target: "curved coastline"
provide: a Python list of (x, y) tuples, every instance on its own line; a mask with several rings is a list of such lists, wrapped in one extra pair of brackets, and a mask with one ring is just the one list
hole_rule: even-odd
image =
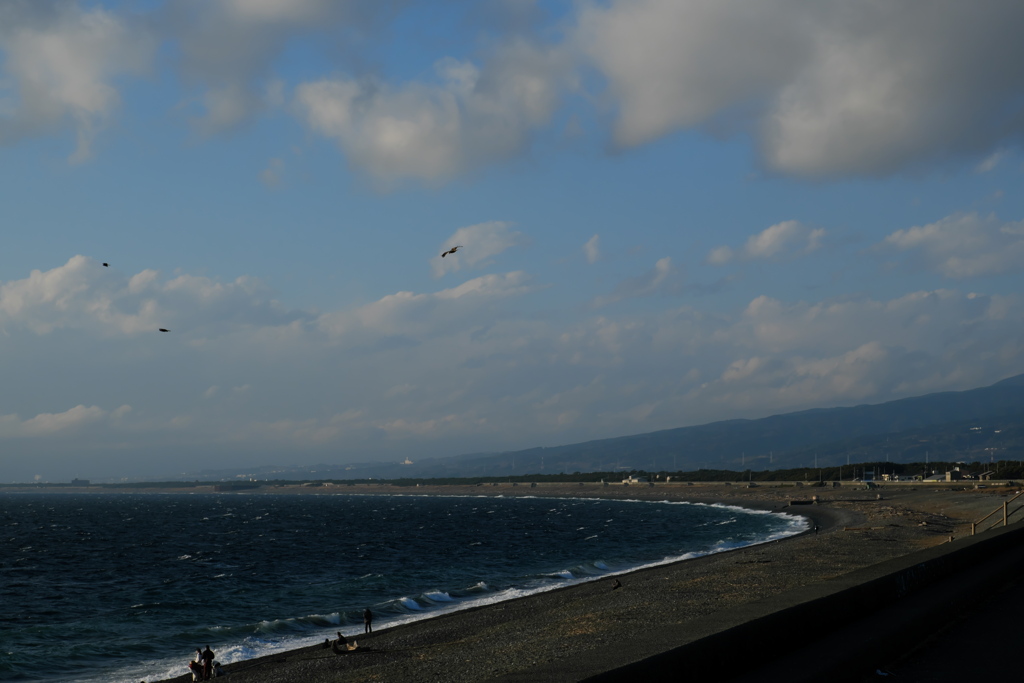
[[(381, 630), (368, 637), (358, 637), (361, 650), (342, 656), (315, 645), (225, 666), (234, 681), (269, 683), (299, 680), (321, 683), (336, 681), (414, 681), (436, 679), (455, 683), (479, 681), (580, 681), (662, 653), (721, 630), (723, 615), (744, 614), (744, 608), (800, 588), (818, 584), (970, 533), (969, 520), (990, 512), (1004, 496), (999, 492), (930, 487), (925, 491), (896, 487), (881, 494), (851, 488), (803, 490), (790, 486), (747, 489), (728, 485), (587, 488), (571, 486), (491, 490), (488, 495), (506, 495), (663, 500), (721, 504), (805, 516), (820, 527), (775, 542), (753, 545), (621, 574), (622, 588), (613, 590), (610, 579), (575, 584), (498, 603), (464, 609)], [(447, 486), (418, 488), (416, 494), (447, 495), (481, 495), (480, 488)], [(369, 485), (359, 493), (408, 494), (410, 490)], [(810, 505), (812, 491), (819, 501)], [(349, 488), (336, 493), (357, 493)], [(186, 681), (186, 675), (169, 680)]]
[[(472, 487), (438, 486), (415, 490), (373, 486), (360, 490), (335, 490), (333, 494), (361, 495), (546, 497), (591, 499), (604, 498), (642, 502), (675, 502), (734, 507), (747, 510), (791, 515), (809, 519), (808, 529), (774, 541), (748, 545), (699, 556), (639, 567), (506, 600), (427, 615), (420, 619), (380, 629), (369, 638), (357, 638), (364, 650), (339, 658), (318, 644), (238, 662), (224, 667), (237, 680), (278, 680), (275, 669), (301, 667), (302, 673), (281, 671), (281, 680), (300, 678), (315, 681), (340, 680), (339, 663), (346, 680), (360, 680), (356, 671), (378, 669), (377, 659), (390, 659), (385, 665), (390, 680), (417, 680), (420, 675), (414, 668), (401, 673), (406, 667), (400, 662), (414, 652), (442, 646), (433, 634), (439, 631), (446, 633), (472, 632), (481, 628), (473, 624), (500, 621), (529, 621), (532, 613), (559, 611), (561, 604), (590, 600), (607, 592), (613, 575), (628, 589), (617, 593), (628, 596), (649, 583), (665, 580), (664, 573), (676, 573), (681, 565), (698, 575), (712, 573), (716, 565), (768, 545), (774, 546), (813, 534), (815, 524), (822, 535), (840, 526), (860, 523), (864, 518), (859, 512), (816, 505), (791, 505), (776, 492), (764, 491), (756, 495), (723, 495), (727, 492), (718, 487), (661, 487), (624, 489), (619, 487), (583, 490), (573, 487), (545, 487), (544, 491), (509, 488), (483, 492)], [(452, 680), (485, 680), (500, 671), (480, 672)], [(305, 491), (261, 492), (254, 495), (272, 495), (282, 493), (309, 493)], [(514, 642), (529, 632), (527, 628), (509, 640)], [(185, 681), (189, 677), (185, 674), (170, 681)], [(749, 564), (766, 564), (759, 560), (751, 560)]]

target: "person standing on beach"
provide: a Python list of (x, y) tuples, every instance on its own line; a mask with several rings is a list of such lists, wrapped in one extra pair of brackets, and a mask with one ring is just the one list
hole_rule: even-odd
[(201, 654), (203, 662), (203, 672), (204, 680), (208, 680), (211, 676), (213, 667), (213, 663), (215, 656), (208, 644), (206, 648)]
[(364, 611), (363, 615), (364, 619), (364, 633), (372, 633), (372, 620), (373, 616), (368, 606)]

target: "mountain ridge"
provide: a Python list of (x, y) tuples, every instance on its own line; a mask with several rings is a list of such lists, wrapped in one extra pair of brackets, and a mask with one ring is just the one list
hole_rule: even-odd
[[(846, 462), (939, 460), (1024, 459), (1024, 373), (975, 389), (939, 392), (878, 403), (846, 407), (816, 408), (753, 419), (734, 419), (555, 446), (420, 459), (410, 464), (389, 463), (321, 464), (298, 468), (257, 468), (256, 474), (273, 472), (275, 478), (340, 479), (493, 476), (616, 470), (676, 471), (706, 469), (757, 469), (837, 465)], [(206, 471), (203, 478), (225, 473)]]

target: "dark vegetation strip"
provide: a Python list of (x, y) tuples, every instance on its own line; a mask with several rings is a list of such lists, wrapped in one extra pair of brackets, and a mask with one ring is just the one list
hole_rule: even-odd
[[(222, 489), (241, 490), (262, 487), (278, 487), (302, 485), (332, 485), (336, 486), (385, 485), (402, 487), (458, 485), (465, 486), (503, 484), (557, 483), (561, 484), (610, 482), (617, 483), (629, 477), (643, 477), (653, 482), (694, 483), (719, 482), (809, 482), (860, 481), (865, 471), (873, 472), (874, 480), (880, 483), (884, 474), (906, 477), (922, 477), (959, 468), (962, 473), (975, 477), (986, 472), (995, 480), (1024, 479), (1024, 463), (1017, 460), (1002, 460), (997, 462), (929, 462), (897, 463), (877, 461), (816, 468), (808, 467), (768, 470), (701, 469), (688, 471), (646, 470), (604, 471), (493, 476), (379, 479), (373, 478), (343, 479), (271, 479), (251, 481), (216, 481), (212, 480), (133, 482), (94, 484), (90, 488), (111, 489), (178, 489), (220, 485)], [(13, 485), (23, 489), (51, 489), (74, 488), (71, 483), (26, 483)]]

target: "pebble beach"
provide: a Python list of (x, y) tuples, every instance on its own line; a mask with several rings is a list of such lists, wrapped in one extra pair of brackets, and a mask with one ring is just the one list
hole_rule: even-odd
[[(548, 496), (593, 497), (723, 503), (808, 517), (810, 530), (792, 538), (618, 575), (619, 588), (608, 578), (393, 627), (356, 638), (360, 649), (342, 655), (317, 645), (225, 666), (231, 681), (268, 683), (299, 680), (312, 682), (357, 681), (580, 681), (709, 635), (711, 615), (799, 587), (826, 581), (859, 569), (971, 534), (971, 522), (991, 512), (1016, 491), (1002, 488), (888, 486), (869, 490), (862, 487), (822, 487), (659, 484), (655, 486), (540, 485), (536, 488), (449, 486), (407, 488), (374, 486), (362, 490), (374, 494)], [(275, 492), (330, 496), (329, 491), (307, 489)], [(347, 487), (343, 493), (356, 493), (363, 487)], [(190, 681), (188, 674), (170, 680)]]

